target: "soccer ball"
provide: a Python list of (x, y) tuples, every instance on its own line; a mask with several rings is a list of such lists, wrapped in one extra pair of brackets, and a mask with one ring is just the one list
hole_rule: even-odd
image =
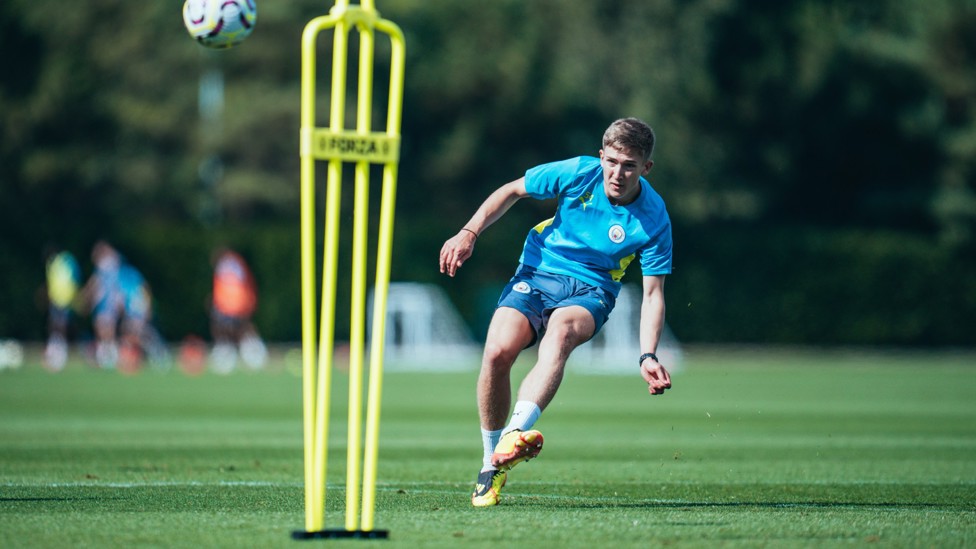
[(212, 48), (227, 48), (237, 45), (250, 35), (256, 22), (256, 0), (186, 0), (183, 9), (184, 24), (190, 35), (203, 45)]

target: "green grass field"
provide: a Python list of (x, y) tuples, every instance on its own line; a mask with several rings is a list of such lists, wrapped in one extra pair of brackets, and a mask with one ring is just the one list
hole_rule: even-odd
[[(571, 373), (537, 426), (547, 437), (541, 457), (512, 471), (500, 507), (472, 509), (468, 496), (480, 463), (480, 439), (473, 399), (476, 373), (388, 373), (385, 378), (376, 527), (390, 530), (389, 541), (292, 541), (289, 533), (304, 526), (300, 379), (286, 370), (191, 378), (175, 373), (148, 372), (129, 377), (76, 365), (54, 376), (33, 365), (0, 374), (0, 547), (301, 547), (305, 546), (438, 547), (500, 547), (512, 544), (552, 547), (976, 547), (976, 356), (972, 353), (907, 354), (692, 348), (668, 395), (651, 398), (637, 376), (593, 376)], [(345, 426), (335, 425), (331, 432), (327, 527), (342, 526)], [(341, 420), (344, 403), (338, 397), (333, 416)], [(335, 375), (339, 395), (346, 377)]]

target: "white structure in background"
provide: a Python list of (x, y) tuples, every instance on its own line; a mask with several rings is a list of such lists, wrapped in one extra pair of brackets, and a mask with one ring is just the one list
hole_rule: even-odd
[[(392, 370), (420, 369), (425, 370), (468, 370), (479, 367), (480, 347), (472, 337), (466, 324), (442, 288), (437, 285), (407, 282), (390, 283), (388, 298), (385, 349), (385, 365)], [(372, 305), (367, 310), (372, 311)]]
[[(469, 370), (479, 368), (482, 345), (472, 337), (468, 327), (442, 288), (437, 285), (407, 282), (397, 282), (390, 285), (388, 300), (385, 351), (385, 366), (392, 370)], [(632, 285), (624, 285), (609, 320), (596, 337), (574, 351), (569, 360), (569, 367), (576, 372), (623, 374), (636, 373), (637, 360), (641, 353), (639, 340), (640, 290)], [(683, 357), (680, 345), (666, 326), (657, 354), (664, 365), (672, 372), (680, 369)], [(535, 346), (528, 351), (536, 352)]]
[(24, 359), (24, 352), (23, 345), (15, 340), (10, 339), (6, 340), (0, 340), (0, 370), (9, 369), (18, 369), (23, 365)]
[[(590, 373), (637, 373), (637, 359), (641, 355), (639, 335), (641, 298), (640, 288), (632, 284), (624, 284), (617, 299), (615, 307), (608, 320), (596, 337), (572, 352), (569, 361), (569, 367), (574, 370)], [(681, 366), (683, 355), (680, 344), (666, 325), (656, 354), (664, 366), (671, 372), (677, 371)]]

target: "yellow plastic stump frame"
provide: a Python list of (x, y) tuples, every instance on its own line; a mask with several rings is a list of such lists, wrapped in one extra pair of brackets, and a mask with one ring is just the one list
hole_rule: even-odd
[[(305, 27), (302, 40), (301, 126), (300, 133), (301, 176), (301, 259), (303, 399), (306, 531), (293, 534), (298, 540), (313, 537), (385, 537), (384, 531), (374, 531), (374, 518), (379, 421), (387, 300), (388, 296), (402, 108), (405, 55), (404, 35), (397, 25), (380, 17), (372, 0), (352, 5), (346, 0), (337, 0), (329, 15), (313, 18)], [(325, 516), (329, 406), (333, 361), (341, 188), (343, 162), (355, 162), (349, 381), (349, 401), (345, 531), (323, 531)], [(366, 268), (370, 164), (383, 164), (382, 191), (378, 229), (365, 441), (362, 446), (362, 385), (365, 344)], [(389, 98), (385, 132), (371, 131), (374, 44), (377, 31), (390, 37), (391, 47)], [(316, 48), (319, 33), (334, 28), (331, 100), (329, 128), (315, 128)], [(317, 264), (316, 251), (315, 161), (328, 160), (325, 209), (321, 301), (317, 323), (315, 277)], [(346, 77), (349, 35), (353, 28), (359, 32), (359, 59), (356, 128), (345, 128)], [(362, 488), (361, 515), (359, 511), (360, 482)], [(362, 472), (358, 464), (362, 452)]]

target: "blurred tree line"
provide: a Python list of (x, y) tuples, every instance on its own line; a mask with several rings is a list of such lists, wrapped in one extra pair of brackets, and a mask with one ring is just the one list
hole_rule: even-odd
[[(477, 331), (482, 331), (498, 290), (513, 271), (525, 231), (551, 213), (551, 204), (524, 201), (479, 239), (476, 254), (453, 281), (437, 273), (437, 251), (492, 190), (537, 163), (597, 152), (605, 125), (620, 116), (639, 116), (655, 126), (659, 142), (650, 179), (668, 203), (674, 225), (676, 269), (668, 281), (669, 323), (683, 341), (827, 344), (966, 345), (976, 342), (976, 82), (976, 0), (799, 0), (784, 2), (749, 0), (495, 0), (378, 0), (378, 10), (403, 28), (409, 45), (393, 279), (441, 283)], [(330, 2), (260, 0), (257, 31), (232, 51), (209, 51), (192, 42), (182, 27), (180, 2), (5, 0), (0, 10), (0, 336), (39, 339), (44, 330), (42, 249), (52, 242), (76, 253), (90, 272), (89, 249), (98, 237), (111, 240), (143, 271), (155, 291), (159, 326), (168, 338), (205, 332), (211, 249), (223, 243), (238, 248), (252, 264), (263, 296), (256, 321), (271, 340), (299, 339), (298, 144), (300, 37), (306, 21), (329, 10)], [(320, 40), (320, 74), (328, 75), (331, 39)], [(382, 57), (376, 70), (380, 97), (387, 67)], [(328, 84), (320, 80), (319, 105), (328, 105)]]

